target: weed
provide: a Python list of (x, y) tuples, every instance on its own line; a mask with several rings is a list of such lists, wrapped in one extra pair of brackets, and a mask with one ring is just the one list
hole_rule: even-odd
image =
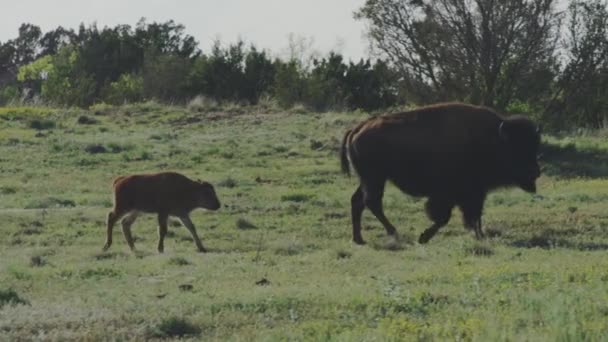
[(99, 123), (100, 122), (96, 119), (85, 115), (82, 115), (78, 117), (77, 122), (78, 124), (87, 125), (91, 125)]
[(188, 321), (182, 318), (176, 317), (171, 317), (166, 319), (165, 319), (158, 324), (154, 330), (153, 335), (154, 337), (163, 338), (172, 338), (177, 337), (192, 336), (197, 335), (201, 333), (201, 329), (194, 325)]
[(236, 225), (237, 229), (243, 230), (258, 229), (256, 228), (258, 227), (248, 220), (244, 218), (238, 218), (236, 222)]
[(90, 144), (85, 147), (85, 152), (92, 154), (105, 153), (107, 152), (106, 148), (102, 145), (98, 144)]
[(32, 129), (39, 130), (48, 130), (53, 129), (57, 126), (56, 125), (55, 121), (50, 120), (46, 119), (33, 119), (28, 122), (28, 127)]
[(230, 177), (228, 177), (222, 180), (217, 183), (220, 187), (232, 188), (236, 187), (238, 183), (237, 182), (234, 178)]
[(309, 194), (301, 193), (291, 193), (293, 194), (289, 194), (281, 196), (281, 201), (300, 202), (306, 202), (312, 199), (314, 196)]
[(186, 259), (182, 257), (173, 257), (167, 262), (171, 265), (182, 266), (189, 265), (192, 263)]
[(8, 288), (10, 289), (4, 290), (0, 289), (0, 310), (3, 306), (8, 305), (29, 305), (28, 301), (20, 297), (16, 291), (12, 289)]
[(5, 195), (9, 195), (14, 194), (17, 192), (17, 188), (12, 186), (3, 186), (1, 187), (0, 188), (0, 194)]
[(495, 253), (493, 249), (489, 244), (480, 242), (476, 242), (471, 246), (465, 248), (465, 252), (467, 255), (478, 256), (490, 256), (495, 254), (493, 253)]

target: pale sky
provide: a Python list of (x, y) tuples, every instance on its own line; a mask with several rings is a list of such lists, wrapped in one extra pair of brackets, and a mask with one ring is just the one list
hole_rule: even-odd
[(332, 50), (342, 53), (348, 59), (357, 60), (368, 55), (367, 49), (368, 43), (364, 36), (364, 22), (353, 20), (353, 12), (363, 5), (366, 0), (173, 0), (0, 0), (0, 43), (17, 37), (20, 24), (26, 22), (37, 25), (45, 32), (60, 26), (76, 29), (82, 21), (87, 25), (96, 22), (99, 28), (121, 24), (135, 25), (139, 18), (146, 17), (148, 22), (156, 21), (161, 22), (172, 19), (176, 22), (185, 25), (187, 33), (195, 37), (204, 53), (209, 53), (213, 40), (219, 37), (223, 44), (234, 43), (240, 38), (249, 43), (254, 43), (256, 47), (270, 50), (275, 56), (287, 51), (289, 34), (314, 39), (313, 48), (324, 54)]

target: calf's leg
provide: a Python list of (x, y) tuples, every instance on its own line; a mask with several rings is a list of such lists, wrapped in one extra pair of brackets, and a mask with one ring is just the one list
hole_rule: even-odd
[(427, 215), (434, 223), (421, 234), (418, 241), (422, 244), (427, 243), (438, 231), (442, 227), (446, 225), (451, 217), (451, 213), (454, 205), (451, 201), (431, 197), (426, 203), (425, 207)]
[(182, 223), (188, 230), (191, 234), (194, 241), (197, 247), (199, 252), (206, 252), (206, 250), (203, 246), (197, 234), (194, 226), (191, 220), (188, 215), (184, 215), (180, 217), (180, 219)]
[(163, 253), (164, 249), (164, 240), (166, 236), (167, 232), (167, 229), (168, 215), (164, 214), (159, 214), (158, 217), (158, 225), (159, 223), (158, 229), (159, 239), (157, 249), (159, 253)]
[(134, 242), (131, 231), (131, 227), (134, 222), (138, 216), (139, 213), (136, 211), (131, 211), (127, 216), (123, 218), (121, 222), (123, 235), (128, 244), (129, 248), (133, 251), (135, 251)]
[(112, 236), (113, 228), (115, 224), (125, 213), (121, 211), (115, 209), (107, 214), (107, 219), (106, 242), (103, 248), (103, 252), (109, 249), (112, 244)]

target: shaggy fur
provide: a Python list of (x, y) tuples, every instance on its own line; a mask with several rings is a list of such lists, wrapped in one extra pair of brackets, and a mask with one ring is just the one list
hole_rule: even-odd
[(123, 234), (130, 248), (134, 251), (134, 242), (131, 232), (131, 226), (140, 213), (156, 213), (158, 217), (158, 229), (159, 235), (158, 250), (161, 254), (164, 249), (164, 241), (167, 231), (168, 216), (176, 216), (190, 232), (199, 251), (206, 252), (189, 217), (190, 212), (196, 208), (203, 208), (211, 210), (216, 210), (220, 208), (220, 203), (213, 187), (210, 183), (192, 180), (181, 174), (170, 172), (164, 172), (155, 174), (143, 174), (117, 177), (113, 182), (114, 196), (114, 207), (107, 217), (107, 238), (103, 251), (107, 250), (112, 245), (112, 232), (114, 224), (122, 218), (121, 222)]
[(535, 180), (541, 175), (537, 157), (540, 140), (540, 128), (530, 120), (521, 116), (504, 117), (487, 108), (457, 103), (447, 103), (424, 107), (411, 111), (370, 118), (345, 133), (342, 144), (340, 157), (343, 171), (349, 175), (351, 163), (361, 181), (351, 198), (353, 240), (360, 245), (364, 243), (361, 233), (361, 215), (366, 206), (383, 225), (389, 235), (396, 235), (397, 231), (385, 216), (382, 207), (382, 199), (386, 181), (391, 181), (402, 191), (413, 196), (429, 198), (426, 204), (427, 215), (435, 223), (420, 235), (419, 242), (426, 243), (449, 221), (453, 207), (458, 206), (462, 212), (465, 226), (475, 231), (477, 238), (483, 237), (481, 222), (484, 201), (488, 192), (499, 187), (517, 186), (528, 192), (536, 192)]

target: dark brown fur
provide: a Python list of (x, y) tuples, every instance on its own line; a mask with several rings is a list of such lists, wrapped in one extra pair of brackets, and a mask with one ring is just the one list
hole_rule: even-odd
[(366, 206), (385, 227), (388, 234), (396, 236), (396, 229), (383, 214), (382, 199), (386, 181), (390, 181), (404, 192), (414, 196), (427, 197), (426, 212), (434, 224), (420, 236), (419, 243), (426, 243), (443, 226), (449, 221), (453, 207), (457, 206), (461, 209), (466, 227), (474, 230), (478, 238), (482, 238), (481, 221), (484, 200), (488, 192), (499, 187), (518, 186), (528, 192), (536, 192), (535, 181), (540, 174), (537, 156), (540, 139), (540, 128), (527, 118), (520, 116), (505, 118), (488, 108), (457, 103), (447, 103), (425, 107), (402, 113), (386, 115), (368, 119), (346, 132), (343, 138), (340, 156), (342, 169), (345, 173), (350, 174), (349, 160), (359, 176), (360, 184), (351, 198), (351, 214), (354, 242), (364, 244), (361, 234), (361, 215)]
[(158, 214), (159, 234), (158, 251), (162, 253), (164, 249), (164, 239), (167, 232), (167, 222), (169, 216), (177, 216), (190, 232), (199, 251), (204, 252), (204, 248), (189, 217), (190, 212), (196, 208), (205, 208), (211, 210), (216, 210), (220, 208), (220, 203), (213, 187), (210, 183), (191, 180), (185, 176), (175, 172), (165, 172), (154, 174), (141, 174), (117, 177), (113, 182), (114, 196), (114, 208), (107, 216), (107, 238), (104, 250), (108, 249), (112, 243), (112, 232), (114, 224), (123, 217), (121, 223), (124, 236), (130, 248), (134, 251), (134, 243), (130, 228), (140, 212)]

